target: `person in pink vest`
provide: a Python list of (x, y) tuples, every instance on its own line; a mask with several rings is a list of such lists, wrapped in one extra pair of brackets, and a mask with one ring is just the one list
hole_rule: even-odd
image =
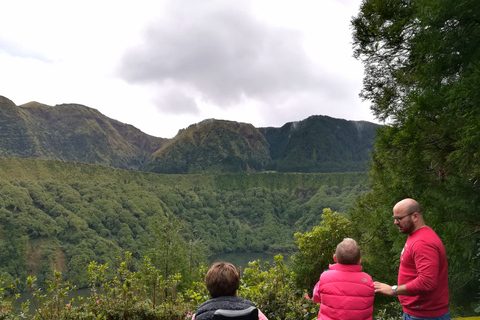
[(439, 236), (429, 227), (425, 225), (421, 205), (413, 199), (407, 198), (397, 203), (393, 209), (393, 219), (400, 232), (408, 235), (405, 245), (400, 255), (400, 264), (397, 284), (391, 285), (379, 282), (374, 283), (376, 292), (391, 296), (397, 296), (403, 308), (403, 320), (421, 319), (450, 320), (449, 306), (448, 266), (445, 248)]
[(370, 275), (362, 271), (360, 247), (356, 241), (350, 238), (347, 238), (338, 244), (333, 259), (338, 263), (329, 265), (329, 270), (324, 271), (321, 275), (319, 281), (314, 288), (313, 301), (321, 304), (318, 319), (327, 320), (363, 320), (372, 319), (374, 296), (375, 294), (373, 281)]

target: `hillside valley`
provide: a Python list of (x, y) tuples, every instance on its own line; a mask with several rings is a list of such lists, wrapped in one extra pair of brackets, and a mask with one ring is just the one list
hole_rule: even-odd
[(52, 160), (0, 158), (0, 272), (9, 279), (37, 276), (40, 283), (51, 277), (53, 270), (61, 271), (65, 279), (72, 281), (81, 287), (86, 285), (87, 277), (86, 268), (91, 261), (116, 266), (118, 257), (126, 251), (133, 253), (134, 268), (139, 268), (141, 259), (146, 255), (152, 256), (155, 265), (169, 265), (172, 270), (186, 274), (185, 267), (192, 264), (198, 265), (213, 253), (249, 251), (292, 252), (294, 248), (294, 232), (303, 232), (320, 223), (323, 209), (328, 208), (340, 212), (347, 212), (357, 198), (368, 191), (366, 173), (258, 173), (188, 174), (180, 175), (145, 173), (74, 162)]
[[(171, 140), (150, 136), (132, 126), (109, 118), (94, 109), (79, 104), (46, 105), (36, 102), (18, 106), (6, 98), (0, 97), (0, 272), (9, 279), (36, 275), (40, 282), (50, 278), (53, 270), (61, 271), (65, 278), (81, 286), (87, 283), (85, 268), (91, 261), (116, 265), (117, 258), (127, 251), (132, 253), (135, 269), (144, 255), (153, 255), (155, 265), (169, 265), (174, 262), (200, 265), (212, 254), (250, 251), (291, 253), (294, 249), (294, 232), (303, 232), (320, 223), (324, 207), (345, 214), (358, 197), (368, 192), (365, 164), (369, 159), (377, 125), (315, 115), (299, 122), (285, 124), (280, 128), (256, 128), (250, 124), (224, 120), (208, 119), (183, 129)], [(174, 263), (180, 272), (182, 263)]]

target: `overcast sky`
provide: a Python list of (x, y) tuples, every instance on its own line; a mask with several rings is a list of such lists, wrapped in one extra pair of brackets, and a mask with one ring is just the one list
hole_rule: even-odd
[(358, 96), (362, 85), (363, 65), (352, 57), (350, 20), (359, 10), (361, 0), (189, 0), (83, 1), (16, 0), (0, 4), (0, 93), (18, 105), (33, 101), (50, 105), (76, 103), (97, 109), (108, 117), (130, 124), (151, 135), (167, 138), (174, 137), (179, 130), (208, 118), (222, 119), (250, 123), (257, 127), (273, 126), (279, 127), (288, 122), (303, 120), (312, 115), (323, 115), (350, 120), (363, 120), (375, 122), (367, 102), (362, 102)]

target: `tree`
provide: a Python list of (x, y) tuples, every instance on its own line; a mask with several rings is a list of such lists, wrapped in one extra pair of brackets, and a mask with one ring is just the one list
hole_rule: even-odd
[[(480, 33), (480, 2), (476, 0), (364, 0), (357, 17), (352, 20), (355, 57), (362, 60), (365, 66), (365, 77), (361, 97), (372, 102), (372, 110), (376, 117), (391, 123), (379, 131), (372, 159), (371, 176), (373, 188), (370, 194), (363, 198), (351, 214), (356, 226), (366, 231), (365, 236), (371, 243), (370, 254), (387, 264), (399, 253), (398, 248), (406, 239), (393, 231), (393, 222), (388, 222), (392, 206), (404, 197), (413, 197), (423, 205), (427, 223), (434, 228), (444, 241), (449, 259), (449, 272), (452, 306), (471, 313), (473, 300), (479, 291), (478, 284), (480, 265), (478, 256), (480, 236), (477, 212), (480, 207), (480, 133), (478, 122), (480, 117), (480, 51), (477, 46)], [(375, 249), (383, 246), (393, 249), (389, 253)], [(379, 225), (387, 226), (387, 236), (383, 234), (385, 229), (378, 229)]]
[(152, 258), (152, 264), (156, 266), (159, 271), (159, 275), (166, 279), (178, 273), (182, 274), (185, 285), (190, 285), (192, 281), (196, 280), (198, 267), (206, 262), (206, 249), (201, 241), (195, 241), (193, 235), (189, 233), (184, 222), (179, 220), (169, 212), (164, 216), (159, 216), (157, 220), (151, 220), (152, 238), (149, 239), (150, 243), (150, 247), (147, 251), (147, 255)]

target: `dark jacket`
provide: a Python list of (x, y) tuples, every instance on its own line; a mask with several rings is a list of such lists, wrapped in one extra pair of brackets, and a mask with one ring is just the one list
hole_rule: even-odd
[(219, 309), (236, 310), (242, 310), (246, 309), (251, 306), (255, 306), (251, 301), (235, 296), (220, 296), (222, 297), (213, 298), (205, 302), (197, 307), (196, 311), (195, 320), (209, 320), (213, 319), (213, 315), (215, 311)]

